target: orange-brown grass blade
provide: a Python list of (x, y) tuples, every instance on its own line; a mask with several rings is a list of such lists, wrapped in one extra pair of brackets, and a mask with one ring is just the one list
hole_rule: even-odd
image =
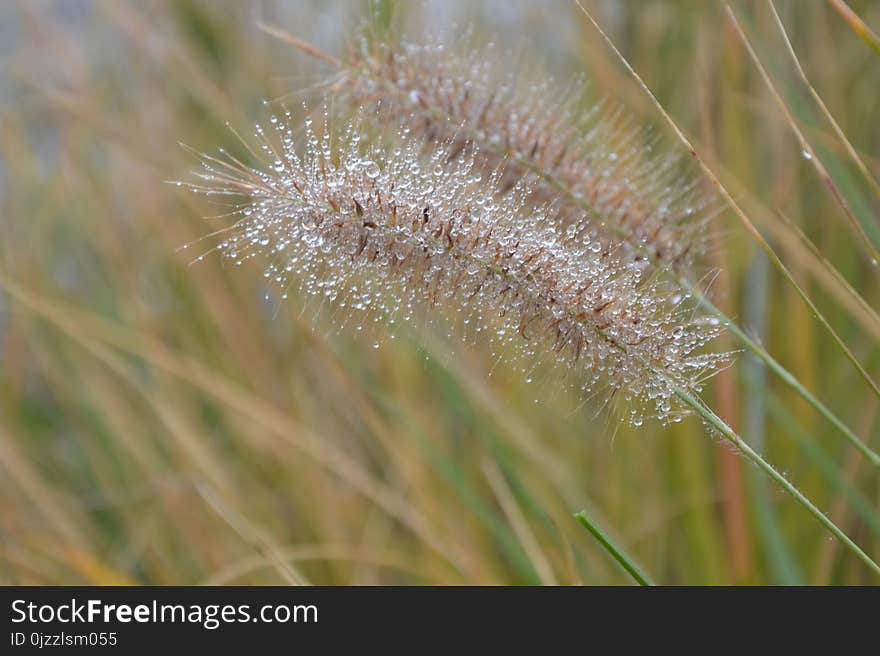
[(880, 38), (847, 4), (844, 0), (827, 0), (833, 9), (839, 14), (854, 32), (880, 57)]
[(21, 286), (0, 272), (0, 284), (12, 298), (33, 313), (44, 318), (100, 359), (103, 354), (95, 343), (104, 343), (138, 356), (150, 365), (181, 379), (206, 392), (242, 414), (269, 432), (277, 434), (305, 452), (364, 496), (371, 499), (419, 537), (458, 571), (455, 559), (423, 516), (392, 489), (377, 479), (357, 461), (328, 441), (321, 439), (268, 403), (204, 367), (194, 360), (169, 351), (164, 345), (137, 336), (120, 326), (116, 326), (86, 311), (42, 297)]
[(293, 46), (307, 54), (337, 67), (342, 65), (341, 61), (306, 42), (277, 27), (260, 22), (258, 22), (257, 27), (266, 33), (283, 42)]
[(774, 2), (770, 0), (769, 4), (775, 20), (797, 71), (804, 84), (832, 127), (835, 133), (858, 169), (877, 196), (880, 197), (880, 185), (868, 169), (862, 158), (861, 158), (819, 94), (810, 81), (805, 72), (790, 40), (788, 34), (775, 6)]
[(880, 254), (861, 224), (850, 208), (848, 203), (827, 170), (818, 154), (809, 142), (798, 125), (787, 104), (780, 94), (738, 20), (731, 6), (725, 2), (725, 7), (737, 33), (778, 106), (799, 142), (808, 160), (812, 163), (820, 177), (842, 209), (853, 231), (863, 244), (875, 268), (880, 261)]

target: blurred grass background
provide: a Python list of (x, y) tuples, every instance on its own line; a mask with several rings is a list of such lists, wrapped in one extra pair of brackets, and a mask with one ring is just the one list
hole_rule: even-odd
[[(0, 13), (0, 583), (51, 584), (348, 583), (628, 583), (629, 578), (571, 516), (584, 508), (659, 582), (671, 584), (798, 583), (876, 584), (862, 564), (827, 536), (812, 518), (691, 419), (673, 426), (620, 426), (559, 388), (553, 372), (527, 380), (486, 355), (466, 347), (449, 356), (447, 341), (430, 334), (352, 335), (297, 299), (268, 303), (260, 266), (230, 267), (212, 256), (190, 267), (194, 248), (178, 249), (223, 224), (210, 204), (164, 181), (184, 179), (196, 164), (177, 141), (207, 152), (234, 142), (226, 121), (243, 133), (271, 112), (262, 101), (290, 93), (294, 108), (328, 70), (257, 29), (257, 21), (272, 23), (339, 56), (364, 21), (382, 22), (389, 3), (296, 1), (222, 2), (69, 2), (2, 2)], [(720, 4), (685, 1), (585, 3), (744, 206), (870, 372), (880, 373), (877, 323), (827, 272), (781, 218), (801, 228), (873, 308), (879, 303), (878, 278), (764, 86)], [(877, 473), (801, 401), (744, 355), (704, 395), (720, 413), (874, 556), (880, 557), (880, 488)], [(710, 264), (723, 271), (713, 287), (716, 300), (872, 446), (880, 447), (877, 400), (728, 212), (714, 220)], [(409, 38), (455, 34), (472, 24), (475, 38), (515, 49), (531, 67), (544, 67), (561, 84), (586, 73), (595, 91), (659, 126), (647, 99), (611, 56), (573, 2), (440, 2), (398, 3), (395, 17)], [(880, 172), (880, 60), (825, 2), (788, 0), (777, 5), (807, 74), (875, 176)], [(806, 94), (765, 3), (733, 4), (758, 52), (868, 234), (877, 241), (879, 204)], [(850, 6), (877, 31), (880, 4), (853, 1)]]

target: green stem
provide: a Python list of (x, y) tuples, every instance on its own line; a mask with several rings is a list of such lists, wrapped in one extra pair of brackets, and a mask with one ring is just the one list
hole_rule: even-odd
[(726, 439), (743, 455), (754, 463), (777, 483), (827, 528), (831, 533), (864, 562), (873, 573), (880, 576), (880, 566), (852, 540), (829, 518), (789, 481), (745, 442), (738, 434), (710, 409), (703, 403), (685, 390), (676, 387), (675, 393), (685, 404), (694, 410)]
[(607, 534), (592, 520), (588, 517), (585, 511), (580, 511), (574, 515), (577, 521), (585, 527), (614, 558), (633, 578), (640, 586), (651, 586), (655, 585), (651, 579), (639, 569), (633, 561), (621, 548), (617, 547)]
[(784, 382), (788, 385), (811, 405), (824, 417), (861, 453), (875, 466), (880, 466), (880, 456), (863, 441), (826, 406), (799, 382), (795, 376), (788, 371), (731, 319), (727, 316), (697, 289), (685, 281), (678, 281), (692, 294), (702, 306), (724, 323), (727, 329), (747, 348)]

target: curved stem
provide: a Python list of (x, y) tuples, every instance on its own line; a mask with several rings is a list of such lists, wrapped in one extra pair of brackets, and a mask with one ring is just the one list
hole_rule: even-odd
[(727, 424), (700, 400), (685, 390), (676, 387), (675, 393), (684, 403), (695, 411), (708, 423), (714, 428), (744, 456), (751, 461), (767, 474), (829, 530), (832, 534), (861, 560), (875, 574), (880, 576), (880, 566), (815, 505), (793, 484), (789, 481), (752, 448)]
[(716, 316), (734, 336), (772, 371), (811, 405), (837, 429), (851, 444), (875, 466), (880, 466), (880, 456), (863, 441), (826, 406), (798, 381), (799, 380), (777, 361), (759, 344), (750, 337), (746, 332), (727, 316), (697, 289), (686, 282), (680, 281), (682, 285), (688, 289), (705, 309)]

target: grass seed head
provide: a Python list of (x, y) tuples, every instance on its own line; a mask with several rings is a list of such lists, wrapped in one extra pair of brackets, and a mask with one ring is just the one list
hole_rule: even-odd
[(450, 158), (459, 143), (413, 136), (409, 125), (401, 128), (393, 145), (364, 144), (357, 122), (331, 138), (326, 117), (320, 137), (308, 118), (305, 124), (305, 146), (298, 148), (290, 120), (272, 118), (276, 139), (257, 127), (258, 147), (251, 151), (263, 164), (251, 167), (229, 156), (203, 157), (202, 184), (190, 185), (199, 192), (240, 197), (234, 208), (240, 219), (224, 234), (217, 248), (236, 263), (258, 256), (266, 261), (264, 275), (284, 291), (294, 284), (305, 294), (332, 301), (347, 319), (372, 311), (394, 322), (412, 320), (414, 313), (461, 316), (477, 335), (487, 338), (498, 352), (558, 360), (585, 372), (584, 392), (604, 384), (632, 401), (633, 417), (639, 422), (645, 402), (662, 418), (674, 418), (674, 386), (693, 390), (702, 378), (722, 364), (726, 355), (696, 353), (718, 333), (718, 327), (692, 313), (659, 282), (644, 274), (643, 263), (611, 253), (595, 237), (589, 219), (571, 220), (564, 231), (528, 202), (530, 190), (522, 183), (501, 194), (503, 172), (486, 175), (476, 163), (482, 155), (472, 146)]
[(524, 176), (536, 178), (532, 200), (539, 205), (552, 203), (563, 226), (582, 221), (586, 212), (598, 237), (610, 246), (626, 248), (632, 257), (646, 257), (653, 263), (688, 275), (696, 254), (701, 252), (707, 202), (684, 173), (680, 156), (655, 154), (642, 129), (618, 111), (609, 111), (597, 104), (585, 110), (580, 86), (565, 93), (550, 82), (521, 82), (517, 74), (497, 75), (493, 68), (493, 53), (461, 56), (442, 45), (391, 45), (366, 41), (352, 53), (331, 86), (333, 92), (347, 96), (354, 107), (376, 107), (379, 116), (392, 123), (404, 121), (417, 133), (438, 144), (451, 143), (452, 156), (473, 142), (480, 147), (476, 165), (488, 171), (499, 169), (504, 173), (499, 188), (503, 192)]

